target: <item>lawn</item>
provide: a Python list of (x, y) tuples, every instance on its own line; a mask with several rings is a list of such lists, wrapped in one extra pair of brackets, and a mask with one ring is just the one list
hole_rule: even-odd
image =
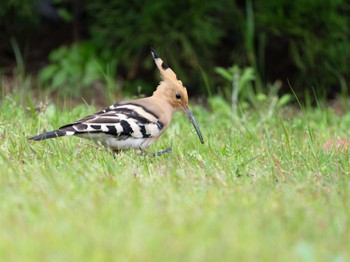
[(22, 101), (19, 95), (9, 95), (1, 100), (0, 131), (0, 261), (221, 261), (348, 261), (350, 257), (350, 165), (348, 149), (323, 151), (323, 145), (331, 139), (350, 138), (350, 113), (338, 115), (326, 106), (302, 109), (295, 105), (282, 108), (272, 107), (268, 102), (242, 111), (238, 118), (232, 118), (230, 107), (217, 97), (210, 98), (208, 108), (192, 104), (192, 110), (203, 132), (205, 144), (201, 144), (192, 126), (183, 114), (176, 114), (169, 129), (148, 152), (154, 152), (172, 146), (173, 152), (156, 158), (149, 154), (139, 155), (132, 151), (123, 152), (115, 157), (112, 153), (86, 140), (70, 137), (37, 142), (26, 139), (44, 130), (51, 130), (101, 109), (83, 104), (72, 107), (50, 103), (38, 113), (34, 108), (40, 103), (32, 98)]

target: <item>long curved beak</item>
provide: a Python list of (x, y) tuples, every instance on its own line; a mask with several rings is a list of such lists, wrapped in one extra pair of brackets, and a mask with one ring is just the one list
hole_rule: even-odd
[(183, 110), (187, 115), (190, 121), (194, 127), (202, 144), (204, 144), (204, 140), (199, 127), (198, 124), (195, 119), (192, 113), (188, 107), (186, 106), (181, 106), (181, 107)]

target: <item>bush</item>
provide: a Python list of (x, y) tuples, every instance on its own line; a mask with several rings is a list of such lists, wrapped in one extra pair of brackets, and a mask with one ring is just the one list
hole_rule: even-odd
[(93, 43), (86, 41), (71, 45), (70, 47), (63, 46), (51, 52), (49, 58), (51, 64), (40, 70), (39, 79), (42, 84), (47, 86), (52, 90), (64, 90), (64, 93), (74, 96), (80, 96), (82, 93), (84, 88), (91, 86), (97, 81), (103, 81), (106, 86), (111, 90), (116, 88), (116, 86), (113, 79), (116, 74), (115, 70), (117, 61), (116, 61), (106, 48), (103, 53), (98, 51)]
[[(82, 7), (89, 36), (87, 40), (93, 46), (94, 54), (99, 57), (103, 53), (107, 53), (103, 61), (111, 60), (118, 68), (113, 70), (127, 80), (123, 86), (129, 88), (144, 79), (142, 85), (144, 93), (149, 93), (154, 89), (146, 84), (154, 81), (154, 66), (148, 50), (152, 45), (186, 84), (191, 92), (204, 94), (204, 81), (207, 88), (207, 93), (212, 94), (218, 93), (218, 86), (223, 85), (223, 90), (227, 89), (227, 84), (214, 72), (216, 67), (228, 68), (234, 64), (242, 68), (253, 67), (256, 77), (255, 87), (259, 93), (271, 83), (278, 79), (282, 81), (284, 92), (289, 91), (288, 79), (299, 95), (304, 95), (304, 91), (315, 89), (318, 94), (329, 95), (342, 88), (346, 90), (346, 82), (350, 80), (347, 75), (350, 70), (350, 35), (348, 27), (350, 23), (350, 4), (345, 0), (296, 0), (232, 1), (228, 0), (210, 1), (191, 0), (186, 2), (181, 1), (159, 0), (145, 1), (137, 0), (124, 2), (118, 0), (96, 1), (87, 0)], [(80, 59), (78, 63), (88, 63), (89, 60)], [(85, 74), (83, 65), (80, 73)], [(50, 60), (54, 63), (60, 62)]]
[(13, 58), (10, 56), (12, 49), (11, 44), (11, 40), (17, 42), (16, 40), (26, 39), (33, 31), (37, 29), (40, 24), (39, 14), (36, 11), (32, 0), (17, 0), (7, 1), (0, 1), (0, 66), (4, 65), (6, 61), (7, 61)]
[(269, 78), (279, 78), (277, 77), (289, 78), (294, 85), (301, 90), (313, 87), (324, 90), (328, 93), (332, 93), (334, 89), (332, 87), (339, 86), (339, 77), (344, 76), (350, 69), (349, 58), (350, 60), (350, 47), (349, 43), (350, 37), (348, 27), (350, 22), (349, 15), (349, 4), (344, 0), (329, 1), (327, 0), (298, 0), (294, 1), (284, 0), (267, 0), (263, 1), (256, 1), (255, 7), (257, 31), (257, 35), (262, 34), (266, 35), (266, 56), (268, 59), (264, 61), (265, 69)]
[(26, 30), (30, 30), (39, 25), (40, 19), (32, 0), (13, 0), (9, 1), (0, 1), (0, 33), (2, 37), (6, 37), (10, 35), (14, 37), (18, 37), (22, 34), (28, 34), (30, 33)]
[(126, 69), (127, 79), (133, 79), (142, 72), (154, 70), (153, 62), (149, 55), (149, 48), (154, 47), (179, 76), (185, 82), (196, 75), (200, 66), (208, 70), (214, 66), (213, 60), (216, 48), (219, 44), (220, 39), (223, 35), (220, 14), (224, 9), (222, 2), (196, 0), (188, 1), (155, 0), (146, 2), (141, 0), (129, 1), (110, 0), (106, 1), (86, 1), (86, 8), (90, 21), (89, 25), (92, 36), (104, 48), (111, 50), (122, 68)]

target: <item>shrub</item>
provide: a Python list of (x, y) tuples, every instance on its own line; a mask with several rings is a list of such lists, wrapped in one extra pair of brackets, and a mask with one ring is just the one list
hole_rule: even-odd
[(350, 47), (349, 43), (350, 37), (348, 27), (350, 22), (349, 15), (349, 6), (347, 2), (343, 0), (327, 1), (329, 0), (298, 0), (294, 1), (284, 0), (268, 0), (264, 1), (255, 1), (255, 8), (257, 31), (257, 35), (262, 34), (266, 35), (266, 56), (268, 60), (264, 61), (265, 68), (270, 79), (280, 77), (289, 78), (300, 89), (315, 87), (319, 89), (327, 90), (328, 94), (333, 92), (333, 86), (339, 86), (339, 78), (345, 75), (350, 69), (349, 58), (350, 60)]
[(194, 0), (187, 1), (156, 0), (147, 2), (139, 0), (129, 1), (109, 0), (107, 1), (86, 1), (86, 8), (90, 22), (90, 30), (92, 37), (104, 47), (112, 51), (117, 58), (121, 67), (126, 69), (126, 75), (129, 80), (134, 78), (146, 70), (153, 69), (153, 62), (149, 57), (149, 50), (151, 46), (157, 49), (184, 82), (195, 76), (199, 66), (209, 69), (214, 65), (213, 60), (215, 48), (219, 43), (222, 34), (220, 13), (224, 8), (222, 2)]
[(113, 79), (116, 74), (115, 70), (117, 61), (109, 53), (108, 49), (104, 50), (104, 52), (99, 52), (93, 43), (86, 41), (71, 45), (70, 47), (63, 46), (51, 52), (49, 58), (50, 64), (41, 70), (39, 75), (39, 79), (42, 84), (47, 86), (52, 90), (64, 90), (65, 93), (74, 96), (80, 96), (84, 87), (89, 87), (97, 81), (103, 81), (109, 90), (117, 88)]
[(11, 40), (17, 42), (15, 39), (21, 40), (29, 36), (33, 31), (37, 29), (40, 24), (39, 14), (37, 13), (32, 0), (13, 0), (11, 1), (0, 1), (0, 66), (4, 65), (4, 63), (13, 58), (9, 55), (12, 51)]
[[(217, 86), (224, 85), (223, 90), (227, 89), (227, 85), (215, 72), (216, 67), (228, 68), (233, 65), (243, 68), (253, 67), (256, 79), (254, 86), (257, 94), (265, 90), (268, 94), (268, 83), (279, 79), (283, 82), (284, 92), (289, 90), (288, 79), (301, 97), (306, 89), (327, 95), (331, 94), (341, 86), (345, 91), (346, 83), (350, 79), (347, 75), (350, 70), (350, 35), (348, 27), (350, 23), (350, 4), (345, 0), (302, 0), (290, 1), (286, 0), (206, 1), (195, 0), (187, 1), (154, 0), (145, 2), (140, 0), (126, 1), (115, 0), (99, 1), (86, 0), (82, 8), (86, 18), (85, 26), (89, 34), (88, 41), (92, 46), (95, 59), (104, 53), (109, 54), (103, 57), (101, 63), (105, 65), (109, 59), (112, 65), (117, 65), (117, 69), (111, 70), (126, 79), (124, 87), (131, 88), (142, 80), (143, 93), (149, 93), (154, 89), (146, 84), (155, 80), (149, 72), (155, 72), (153, 62), (149, 54), (149, 48), (153, 46), (186, 84), (191, 92), (203, 94), (206, 85), (208, 94), (218, 93)], [(77, 62), (81, 64), (80, 76), (75, 75), (68, 80), (84, 79), (85, 62), (91, 61), (83, 57)], [(59, 68), (66, 70), (62, 65), (51, 71), (59, 75)], [(61, 63), (51, 59), (51, 63)], [(75, 51), (76, 47), (68, 50)], [(66, 57), (73, 56), (67, 53)], [(205, 80), (200, 79), (205, 75)]]

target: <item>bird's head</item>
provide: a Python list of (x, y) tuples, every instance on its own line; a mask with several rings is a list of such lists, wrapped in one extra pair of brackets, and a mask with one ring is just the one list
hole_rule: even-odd
[(201, 142), (204, 143), (202, 135), (198, 125), (193, 115), (188, 107), (188, 96), (186, 87), (183, 86), (182, 81), (178, 79), (176, 75), (168, 65), (161, 59), (153, 48), (151, 48), (151, 52), (155, 62), (160, 72), (162, 79), (154, 94), (162, 97), (175, 109), (184, 111), (193, 125), (198, 135)]

